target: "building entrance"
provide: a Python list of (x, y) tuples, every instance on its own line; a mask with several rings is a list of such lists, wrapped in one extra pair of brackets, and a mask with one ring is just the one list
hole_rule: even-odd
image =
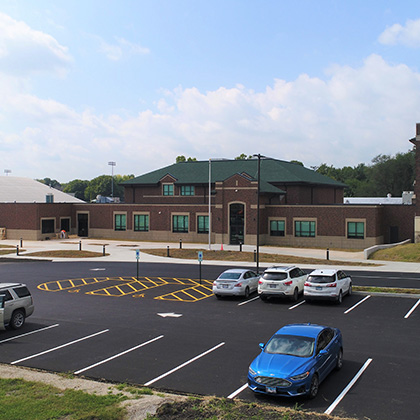
[(78, 223), (78, 236), (85, 237), (89, 236), (88, 235), (88, 228), (89, 222), (88, 224), (89, 216), (87, 213), (79, 213), (77, 217)]
[(244, 243), (244, 223), (245, 209), (243, 204), (238, 203), (230, 204), (230, 244), (235, 244)]

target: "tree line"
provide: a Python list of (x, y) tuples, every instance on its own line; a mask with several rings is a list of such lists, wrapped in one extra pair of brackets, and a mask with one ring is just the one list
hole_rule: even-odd
[[(352, 167), (346, 166), (339, 168), (323, 163), (319, 166), (311, 167), (314, 171), (347, 185), (343, 194), (347, 197), (384, 197), (390, 194), (399, 198), (404, 191), (412, 191), (415, 177), (415, 152), (411, 150), (405, 153), (398, 153), (394, 156), (381, 154), (372, 159), (371, 164), (362, 163)], [(133, 174), (128, 175), (116, 175), (112, 178), (108, 175), (102, 175), (90, 180), (82, 180), (78, 179), (62, 184), (50, 178), (38, 179), (38, 181), (72, 195), (87, 202), (92, 202), (98, 195), (110, 197), (113, 189), (113, 197), (119, 197), (122, 202), (124, 198), (124, 189), (120, 184), (124, 181), (134, 178)], [(176, 163), (183, 162), (192, 162), (197, 160), (196, 158), (181, 156), (176, 157)], [(241, 154), (234, 159), (251, 159), (252, 155)], [(302, 162), (294, 160), (292, 163), (304, 166)]]

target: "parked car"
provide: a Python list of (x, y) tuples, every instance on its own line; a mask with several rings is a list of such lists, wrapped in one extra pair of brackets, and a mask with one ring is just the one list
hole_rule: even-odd
[(317, 394), (320, 384), (334, 368), (338, 370), (343, 366), (343, 349), (342, 336), (339, 329), (326, 326), (311, 324), (291, 324), (283, 327), (276, 332), (265, 345), (260, 343), (261, 352), (249, 366), (248, 377), (248, 386), (253, 392), (263, 394), (290, 397), (305, 395), (313, 399)]
[(309, 302), (313, 300), (332, 300), (341, 303), (344, 295), (351, 295), (352, 291), (352, 281), (351, 277), (341, 270), (331, 269), (317, 269), (310, 273), (304, 286), (304, 295), (305, 301)]
[(3, 321), (5, 326), (9, 326), (13, 329), (19, 329), (24, 325), (25, 319), (34, 313), (34, 305), (32, 296), (25, 284), (19, 283), (0, 283), (0, 295), (4, 296)]
[(258, 288), (258, 292), (261, 299), (265, 301), (271, 297), (289, 297), (292, 301), (297, 301), (300, 293), (303, 293), (305, 283), (307, 276), (301, 269), (295, 266), (273, 266), (265, 270), (259, 281)]
[(254, 271), (247, 269), (229, 269), (220, 274), (218, 278), (213, 283), (213, 292), (217, 298), (230, 295), (233, 296), (239, 296), (241, 295), (247, 297), (258, 288), (258, 282), (259, 276)]

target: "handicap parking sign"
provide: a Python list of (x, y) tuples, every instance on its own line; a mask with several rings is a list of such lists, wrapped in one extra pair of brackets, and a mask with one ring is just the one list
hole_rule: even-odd
[(204, 252), (200, 251), (198, 253), (198, 261), (201, 262), (203, 261), (203, 253)]

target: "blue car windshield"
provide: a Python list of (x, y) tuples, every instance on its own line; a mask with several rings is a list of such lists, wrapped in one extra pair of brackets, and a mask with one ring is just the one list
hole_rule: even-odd
[(308, 357), (312, 355), (314, 350), (314, 344), (315, 340), (309, 337), (286, 335), (277, 335), (272, 337), (263, 350), (267, 353), (274, 354), (282, 354), (301, 357)]

